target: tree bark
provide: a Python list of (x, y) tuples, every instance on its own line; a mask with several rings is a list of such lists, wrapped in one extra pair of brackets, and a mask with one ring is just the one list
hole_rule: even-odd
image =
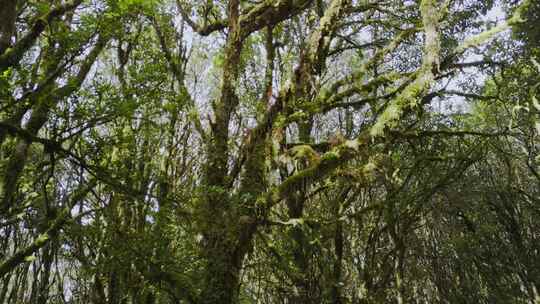
[(16, 12), (17, 0), (0, 0), (0, 56), (11, 46), (11, 40), (14, 33), (15, 29)]
[(200, 303), (234, 303), (238, 295), (237, 290), (239, 279), (239, 273), (243, 256), (235, 250), (237, 239), (235, 232), (237, 225), (237, 218), (234, 213), (227, 181), (229, 150), (228, 146), (229, 132), (229, 126), (231, 115), (239, 102), (235, 92), (235, 84), (238, 78), (240, 56), (243, 40), (238, 22), (239, 18), (239, 0), (231, 0), (228, 4), (228, 34), (224, 52), (225, 56), (222, 78), (221, 96), (213, 106), (215, 120), (211, 124), (211, 138), (207, 144), (207, 162), (205, 166), (205, 181), (206, 191), (202, 210), (200, 227), (204, 237), (204, 243), (202, 247), (203, 256), (206, 262), (203, 287), (200, 299)]

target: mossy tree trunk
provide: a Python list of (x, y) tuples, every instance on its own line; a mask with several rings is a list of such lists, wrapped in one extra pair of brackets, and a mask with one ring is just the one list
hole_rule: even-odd
[(237, 297), (238, 283), (242, 257), (235, 250), (237, 240), (234, 227), (237, 225), (230, 194), (231, 188), (228, 184), (229, 140), (229, 132), (231, 116), (238, 103), (238, 98), (235, 91), (235, 85), (238, 79), (240, 57), (242, 49), (243, 39), (240, 29), (239, 20), (240, 0), (230, 0), (227, 8), (228, 20), (228, 31), (224, 54), (224, 61), (220, 97), (213, 105), (214, 119), (211, 123), (210, 138), (207, 143), (207, 158), (205, 166), (204, 178), (203, 201), (200, 207), (199, 222), (200, 229), (204, 237), (204, 243), (201, 249), (205, 263), (204, 283), (200, 303), (234, 303)]

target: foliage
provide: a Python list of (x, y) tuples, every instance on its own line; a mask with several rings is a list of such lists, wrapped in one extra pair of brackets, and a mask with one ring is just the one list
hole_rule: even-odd
[(540, 200), (540, 77), (537, 1), (368, 1), (326, 0), (265, 1), (69, 0), (17, 2), (0, 6), (0, 303), (8, 303), (410, 303), (536, 303), (540, 301)]

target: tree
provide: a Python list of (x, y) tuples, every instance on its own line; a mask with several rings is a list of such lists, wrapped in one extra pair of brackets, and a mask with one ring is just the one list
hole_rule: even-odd
[[(101, 0), (97, 1), (4, 1), (0, 8), (0, 126), (0, 278), (0, 297), (4, 302), (73, 303), (392, 303), (427, 302), (532, 303), (539, 295), (536, 259), (537, 133), (536, 127), (538, 82), (536, 74), (533, 1), (365, 1), (338, 0), (208, 1)], [(503, 8), (508, 11), (507, 21), (492, 24), (488, 11)], [(513, 53), (528, 57), (522, 61), (509, 59)], [(443, 106), (459, 104), (466, 108), (461, 111)], [(504, 168), (507, 175), (499, 177), (495, 168)], [(502, 35), (512, 27), (515, 36)]]

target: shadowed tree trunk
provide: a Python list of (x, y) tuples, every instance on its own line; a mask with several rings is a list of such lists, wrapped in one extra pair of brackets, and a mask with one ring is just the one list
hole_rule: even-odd
[(0, 56), (5, 52), (7, 48), (11, 46), (11, 39), (14, 34), (15, 30), (15, 22), (17, 15), (17, 0), (0, 0)]

